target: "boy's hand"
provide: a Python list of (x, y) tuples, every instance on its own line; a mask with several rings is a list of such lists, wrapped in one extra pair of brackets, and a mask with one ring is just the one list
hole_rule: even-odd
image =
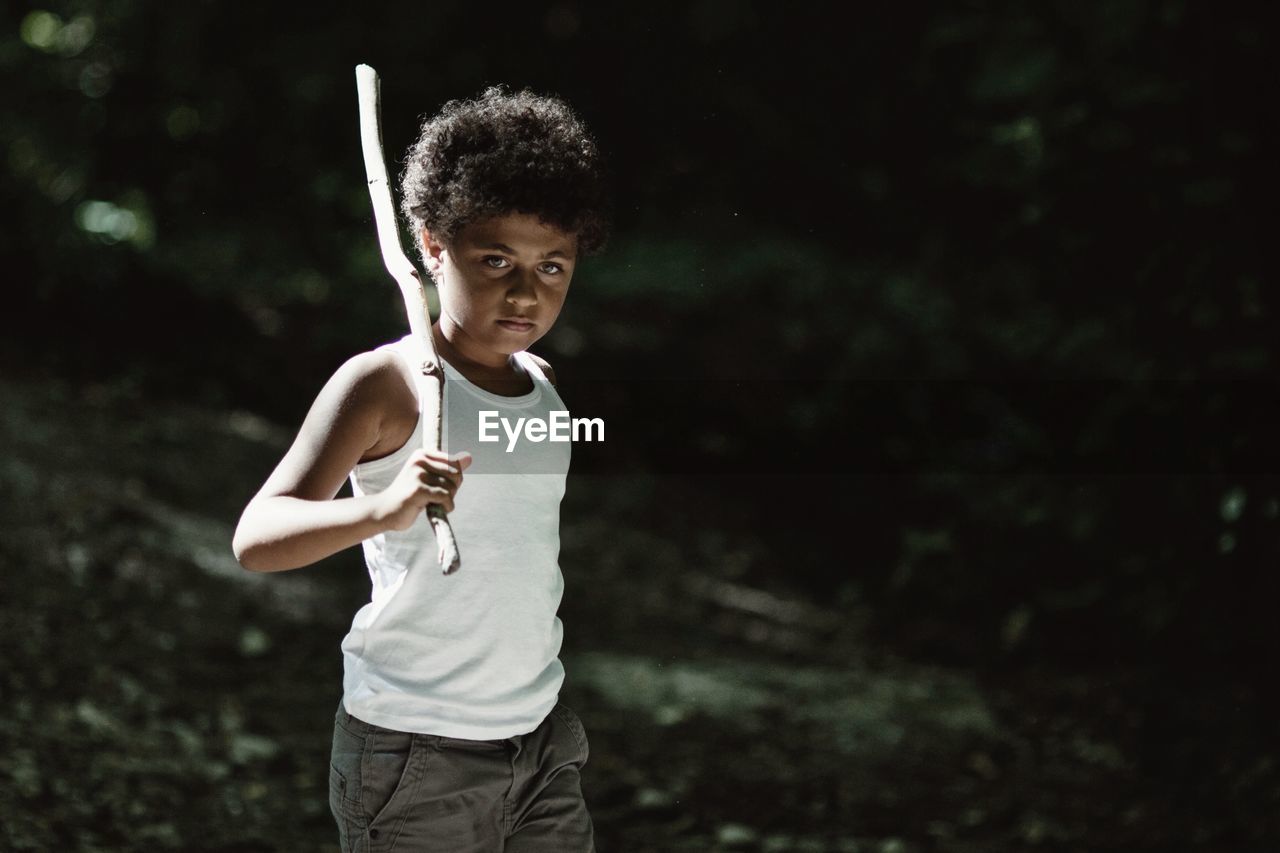
[(378, 520), (388, 529), (406, 530), (413, 524), (428, 504), (440, 504), (447, 513), (453, 510), (455, 494), (462, 483), (462, 473), (472, 462), (471, 454), (464, 451), (448, 457), (443, 451), (418, 449), (410, 457), (394, 480), (379, 496)]

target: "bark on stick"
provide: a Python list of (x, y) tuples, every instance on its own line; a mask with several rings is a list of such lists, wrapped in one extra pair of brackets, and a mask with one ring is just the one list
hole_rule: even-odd
[[(365, 64), (356, 67), (362, 145), (369, 188), (381, 252), (385, 265), (401, 290), (412, 335), (419, 345), (426, 400), (422, 401), (424, 448), (439, 450), (442, 430), (443, 400), (443, 374), (432, 336), (430, 314), (423, 281), (419, 271), (403, 252), (383, 151), (380, 121), (380, 81), (375, 69)], [(435, 503), (428, 505), (427, 512), (438, 546), (438, 559), (445, 574), (450, 574), (461, 566), (455, 537), (443, 508)]]

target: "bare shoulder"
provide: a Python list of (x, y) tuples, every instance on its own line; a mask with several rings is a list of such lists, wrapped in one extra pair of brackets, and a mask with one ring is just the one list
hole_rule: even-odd
[(344, 397), (346, 404), (359, 409), (365, 417), (370, 417), (379, 422), (398, 419), (417, 411), (417, 396), (407, 364), (391, 350), (376, 349), (359, 353), (351, 357), (336, 370), (329, 382)]
[(544, 373), (551, 384), (556, 386), (556, 377), (553, 369), (547, 361), (534, 353), (526, 351), (530, 357)]
[(361, 463), (390, 454), (402, 446), (415, 429), (419, 411), (419, 403), (414, 380), (408, 365), (402, 357), (387, 349), (375, 349), (352, 357), (348, 362), (359, 386), (357, 397), (379, 423), (378, 439), (361, 458)]
[(332, 499), (356, 463), (387, 455), (402, 446), (416, 425), (417, 401), (407, 369), (393, 352), (375, 350), (354, 355), (337, 368), (315, 398), (291, 446), (258, 495), (288, 495), (315, 500)]

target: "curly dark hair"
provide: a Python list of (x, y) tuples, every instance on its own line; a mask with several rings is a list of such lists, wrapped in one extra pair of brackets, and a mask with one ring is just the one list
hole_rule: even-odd
[(528, 213), (570, 234), (578, 234), (578, 255), (598, 255), (610, 239), (612, 213), (607, 168), (593, 138), (570, 107), (555, 96), (538, 96), (526, 89), (509, 95), (502, 85), (492, 85), (474, 100), (450, 100), (436, 115), (423, 121), (417, 141), (410, 147), (401, 177), (401, 210), (412, 225), (420, 254), (423, 250), (420, 234), (424, 225), (442, 243), (449, 246), (467, 224), (511, 212)]

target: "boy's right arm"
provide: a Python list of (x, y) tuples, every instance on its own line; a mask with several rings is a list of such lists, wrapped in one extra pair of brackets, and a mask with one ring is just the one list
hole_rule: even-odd
[(405, 529), (427, 503), (441, 503), (449, 511), (468, 459), (450, 461), (443, 453), (415, 451), (390, 487), (378, 494), (335, 499), (338, 490), (365, 453), (379, 441), (397, 379), (395, 371), (388, 369), (384, 356), (363, 352), (344, 363), (320, 391), (289, 450), (242, 514), (233, 539), (233, 549), (240, 564), (251, 571), (280, 571), (306, 566), (389, 529)]

